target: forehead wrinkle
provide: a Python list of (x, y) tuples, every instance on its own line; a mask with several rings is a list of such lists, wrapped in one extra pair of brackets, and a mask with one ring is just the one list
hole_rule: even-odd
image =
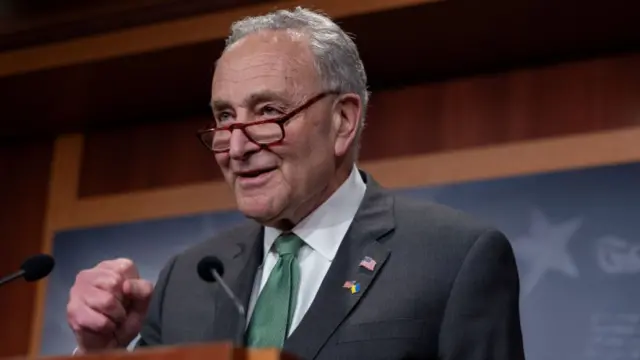
[[(289, 73), (283, 76), (282, 72), (255, 73), (243, 72), (232, 74), (221, 74), (215, 79), (212, 91), (212, 99), (216, 100), (227, 97), (235, 97), (230, 93), (242, 92), (242, 102), (253, 94), (268, 91), (284, 94), (282, 96), (294, 99), (303, 92), (304, 88), (303, 81), (296, 75), (298, 71), (285, 71)], [(247, 83), (251, 85), (243, 86), (243, 83)]]
[[(216, 83), (218, 84), (212, 88), (212, 100), (223, 100), (232, 103), (246, 104), (247, 100), (255, 94), (267, 92), (278, 93), (283, 94), (283, 97), (290, 97), (294, 95), (294, 90), (298, 88), (291, 77), (285, 77), (275, 74), (257, 74), (255, 75), (243, 76), (239, 78), (227, 78), (221, 77), (220, 81), (227, 84)], [(241, 99), (230, 99), (237, 97), (233, 94), (238, 94)], [(243, 82), (251, 84), (250, 86), (242, 86)]]

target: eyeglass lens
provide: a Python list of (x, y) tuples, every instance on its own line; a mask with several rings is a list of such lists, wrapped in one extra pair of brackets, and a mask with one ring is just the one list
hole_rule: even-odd
[[(244, 129), (244, 133), (253, 141), (259, 144), (268, 144), (279, 141), (281, 140), (283, 135), (281, 126), (276, 123), (261, 123), (257, 124), (248, 124)], [(217, 129), (207, 134), (204, 140), (213, 150), (218, 151), (229, 149), (232, 131), (229, 129)]]

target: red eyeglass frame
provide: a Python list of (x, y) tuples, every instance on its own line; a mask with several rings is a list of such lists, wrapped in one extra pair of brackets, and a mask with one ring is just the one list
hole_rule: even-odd
[[(234, 123), (218, 128), (214, 127), (198, 130), (196, 135), (200, 141), (206, 148), (215, 153), (224, 153), (229, 151), (229, 147), (224, 150), (216, 150), (212, 148), (204, 138), (207, 135), (216, 131), (228, 131), (232, 132), (237, 129), (242, 131), (249, 141), (263, 148), (274, 146), (281, 144), (285, 137), (285, 123), (323, 98), (329, 95), (337, 95), (341, 93), (337, 91), (324, 91), (310, 98), (301, 105), (290, 112), (278, 118), (257, 121), (244, 123)], [(263, 124), (267, 124), (268, 123), (273, 123), (279, 125), (281, 132), (281, 136), (279, 140), (274, 141), (267, 143), (259, 143), (252, 138), (245, 129), (245, 127)]]

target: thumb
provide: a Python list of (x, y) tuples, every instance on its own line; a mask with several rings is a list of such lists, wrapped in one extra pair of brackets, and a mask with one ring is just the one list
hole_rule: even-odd
[(153, 285), (150, 281), (142, 279), (127, 279), (123, 285), (123, 292), (125, 296), (129, 299), (133, 311), (137, 310), (135, 309), (141, 307), (145, 308), (148, 303), (153, 291)]
[(154, 286), (151, 282), (143, 279), (126, 279), (122, 289), (126, 303), (127, 316), (124, 322), (118, 328), (115, 335), (119, 342), (123, 344), (129, 344), (141, 330), (144, 319), (146, 316)]

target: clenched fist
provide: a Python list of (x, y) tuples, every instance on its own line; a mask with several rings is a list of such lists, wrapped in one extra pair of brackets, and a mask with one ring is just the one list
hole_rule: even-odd
[(77, 340), (79, 352), (84, 353), (92, 351), (126, 347), (137, 335), (141, 329), (148, 307), (153, 288), (152, 282), (140, 279), (137, 269), (132, 261), (127, 259), (117, 259), (102, 262), (92, 269), (84, 270), (77, 275), (76, 281), (70, 291), (70, 296), (67, 308), (67, 318), (70, 326), (74, 332)]

